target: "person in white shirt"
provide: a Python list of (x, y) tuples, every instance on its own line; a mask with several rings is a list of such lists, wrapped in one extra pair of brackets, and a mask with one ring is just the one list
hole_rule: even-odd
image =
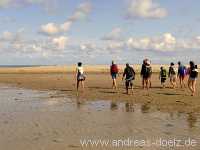
[(84, 90), (84, 82), (86, 78), (84, 73), (84, 69), (82, 65), (82, 62), (78, 62), (76, 70), (76, 80), (77, 82), (76, 87), (78, 92), (79, 88), (80, 82), (82, 87)]

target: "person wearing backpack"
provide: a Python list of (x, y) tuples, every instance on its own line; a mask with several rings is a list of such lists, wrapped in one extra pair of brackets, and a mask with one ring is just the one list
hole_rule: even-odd
[(179, 79), (180, 85), (182, 89), (184, 85), (185, 88), (186, 86), (184, 80), (185, 80), (186, 74), (186, 67), (183, 65), (182, 64), (179, 60), (178, 65), (178, 72), (177, 76)]
[(167, 73), (166, 69), (162, 66), (161, 65), (159, 79), (161, 80), (161, 84), (164, 89), (165, 87), (165, 82), (167, 78)]
[(190, 65), (189, 70), (189, 74), (188, 85), (189, 89), (191, 92), (192, 93), (191, 96), (194, 96), (196, 91), (196, 83), (198, 76), (198, 70), (197, 65), (194, 65), (196, 64), (192, 61), (190, 61), (189, 64)]
[(146, 58), (143, 62), (142, 68), (141, 71), (142, 80), (143, 88), (144, 90), (145, 88), (149, 89), (151, 85), (151, 81), (150, 80), (152, 73), (152, 68), (150, 64), (150, 61), (147, 59)]
[(170, 82), (172, 86), (172, 88), (175, 88), (176, 86), (176, 71), (175, 66), (173, 62), (171, 62), (168, 73), (168, 77), (170, 78)]
[(125, 82), (126, 90), (126, 94), (129, 94), (129, 85), (131, 87), (132, 95), (133, 93), (133, 82), (132, 82), (135, 78), (135, 72), (133, 68), (132, 68), (127, 62), (126, 67), (124, 70), (123, 77), (122, 78), (122, 82), (125, 76)]
[(112, 61), (112, 63), (110, 67), (110, 72), (112, 80), (112, 87), (113, 89), (117, 89), (117, 84), (116, 79), (119, 72), (118, 66), (113, 62), (115, 61)]

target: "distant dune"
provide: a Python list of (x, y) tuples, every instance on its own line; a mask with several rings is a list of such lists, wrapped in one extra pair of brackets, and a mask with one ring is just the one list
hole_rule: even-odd
[[(70, 66), (64, 65), (66, 66), (46, 66), (22, 67), (0, 67), (0, 73), (3, 74), (7, 74), (14, 73), (12, 74), (29, 73), (70, 73), (75, 72), (76, 66), (74, 65), (68, 65)], [(111, 70), (109, 70), (110, 66), (108, 65), (86, 65), (84, 66), (85, 72), (94, 73), (107, 73)], [(168, 65), (152, 65), (153, 71), (154, 73), (159, 72), (160, 66), (164, 66), (166, 69), (170, 66)], [(141, 66), (142, 65), (132, 65), (136, 71), (136, 72), (140, 72)], [(125, 65), (118, 65), (121, 73), (122, 72), (123, 72)]]

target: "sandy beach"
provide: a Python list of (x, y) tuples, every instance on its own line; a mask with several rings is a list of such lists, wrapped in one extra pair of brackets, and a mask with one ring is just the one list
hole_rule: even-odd
[[(174, 139), (172, 138), (186, 139), (190, 138), (196, 140), (197, 144), (193, 147), (173, 147), (173, 149), (196, 150), (200, 148), (200, 139), (199, 134), (200, 128), (200, 85), (198, 80), (197, 85), (197, 96), (191, 97), (187, 88), (179, 89), (161, 88), (158, 78), (158, 74), (154, 73), (152, 79), (153, 88), (148, 92), (141, 89), (141, 80), (138, 73), (134, 82), (134, 95), (125, 95), (124, 83), (121, 80), (121, 75), (118, 79), (119, 90), (115, 91), (111, 89), (111, 78), (107, 72), (87, 71), (86, 87), (85, 92), (81, 91), (78, 96), (75, 89), (74, 73), (70, 72), (66, 72), (62, 69), (54, 71), (44, 70), (40, 72), (35, 67), (36, 72), (24, 72), (24, 69), (17, 68), (13, 70), (11, 69), (7, 72), (0, 70), (0, 88), (1, 92), (0, 111), (1, 120), (0, 125), (0, 145), (5, 150), (25, 150), (28, 146), (30, 150), (53, 150), (76, 149), (101, 149), (103, 146), (91, 147), (85, 147), (81, 145), (80, 140), (89, 139), (125, 139), (129, 138), (155, 140), (159, 138), (166, 139)], [(140, 146), (133, 149), (147, 149), (153, 150), (168, 149), (168, 148), (155, 145), (151, 145), (150, 147)], [(118, 149), (132, 149), (134, 148), (133, 147), (125, 147), (118, 147)], [(117, 149), (110, 145), (104, 149)], [(169, 85), (169, 80), (166, 84)]]

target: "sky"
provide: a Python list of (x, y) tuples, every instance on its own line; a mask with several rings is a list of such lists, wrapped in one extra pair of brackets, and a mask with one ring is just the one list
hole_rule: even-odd
[(54, 65), (73, 64), (80, 61), (86, 64), (107, 64), (114, 60), (118, 63), (122, 64), (129, 63), (140, 64), (144, 58), (148, 58), (155, 64), (168, 64), (171, 62), (178, 62), (179, 60), (186, 64), (191, 60), (200, 63), (200, 0), (0, 0), (0, 65)]

